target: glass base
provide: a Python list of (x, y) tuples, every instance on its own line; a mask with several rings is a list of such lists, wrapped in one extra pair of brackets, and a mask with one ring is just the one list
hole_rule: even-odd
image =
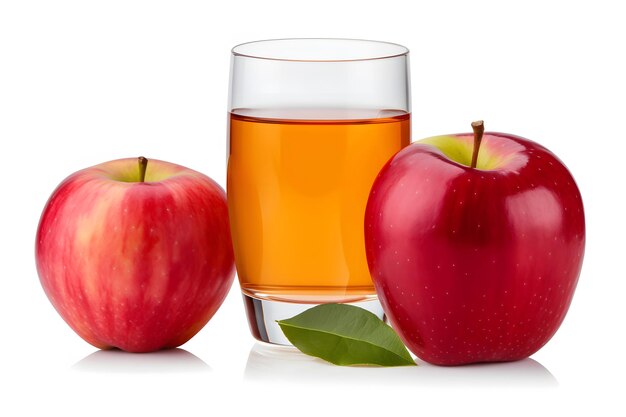
[[(272, 344), (292, 346), (288, 339), (286, 338), (276, 320), (282, 320), (290, 318), (320, 304), (321, 303), (303, 303), (285, 302), (255, 298), (245, 293), (242, 293), (243, 298), (251, 333), (257, 340)], [(376, 297), (362, 301), (352, 302), (347, 302), (343, 303), (363, 308), (373, 313), (382, 320), (385, 320), (384, 312), (380, 303)]]

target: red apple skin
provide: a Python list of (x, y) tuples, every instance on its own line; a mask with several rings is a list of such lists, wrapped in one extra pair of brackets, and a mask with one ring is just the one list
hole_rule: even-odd
[(122, 182), (121, 178), (131, 178), (138, 169), (137, 159), (123, 159), (105, 163), (74, 173), (62, 182), (50, 197), (41, 217), (36, 238), (36, 264), (42, 286), (56, 310), (75, 332), (92, 345), (102, 349), (117, 348), (131, 352), (146, 352), (179, 346), (191, 338), (208, 322), (225, 298), (234, 278), (234, 261), (227, 212), (226, 196), (220, 186), (201, 173), (173, 164), (156, 160), (149, 160), (146, 177), (156, 180), (143, 182)]
[[(410, 350), (423, 360), (438, 365), (458, 365), (479, 362), (513, 361), (525, 358), (537, 351), (555, 334), (570, 306), (581, 268), (585, 243), (585, 224), (581, 195), (569, 171), (551, 152), (536, 143), (516, 136), (499, 133), (486, 133), (480, 148), (503, 158), (502, 166), (492, 170), (474, 169), (451, 160), (433, 145), (414, 143), (396, 154), (381, 171), (372, 188), (365, 216), (366, 253), (371, 274), (381, 302), (391, 323)], [(471, 144), (472, 134), (460, 134), (457, 139)]]

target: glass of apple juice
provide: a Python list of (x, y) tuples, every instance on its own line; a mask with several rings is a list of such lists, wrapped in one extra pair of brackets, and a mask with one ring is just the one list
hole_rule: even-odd
[(370, 189), (377, 174), (390, 157), (410, 143), (409, 51), (404, 47), (393, 43), (345, 39), (280, 39), (252, 42), (239, 45), (232, 49), (229, 100), (229, 138), (227, 188), (230, 220), (237, 270), (251, 332), (258, 340), (276, 344), (290, 344), (275, 321), (291, 317), (320, 303), (349, 303), (368, 309), (382, 318), (383, 314), (367, 266), (364, 242), (364, 212)]

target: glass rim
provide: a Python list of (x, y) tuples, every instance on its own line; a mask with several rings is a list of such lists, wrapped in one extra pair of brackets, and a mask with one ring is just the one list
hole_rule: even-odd
[[(275, 39), (265, 39), (241, 43), (234, 46), (231, 50), (231, 54), (235, 57), (239, 57), (264, 60), (288, 62), (319, 63), (332, 63), (351, 62), (381, 60), (407, 56), (410, 52), (408, 48), (402, 45), (391, 42), (365, 39), (343, 38), (277, 38)], [(353, 58), (303, 59), (277, 57), (270, 54), (262, 54), (246, 53), (239, 51), (240, 49), (258, 44), (280, 43), (285, 41), (311, 41), (336, 42), (350, 42), (383, 46), (390, 48), (396, 48), (397, 52), (393, 53), (371, 54), (372, 56)]]

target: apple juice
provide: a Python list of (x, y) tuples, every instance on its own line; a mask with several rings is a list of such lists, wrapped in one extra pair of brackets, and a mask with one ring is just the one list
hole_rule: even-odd
[(258, 110), (239, 109), (230, 114), (230, 141), (227, 184), (230, 221), (238, 274), (243, 292), (252, 297), (271, 300), (301, 302), (352, 302), (374, 299), (376, 295), (366, 261), (364, 241), (364, 213), (370, 189), (377, 174), (390, 157), (410, 142), (410, 114), (402, 111), (386, 110)]

